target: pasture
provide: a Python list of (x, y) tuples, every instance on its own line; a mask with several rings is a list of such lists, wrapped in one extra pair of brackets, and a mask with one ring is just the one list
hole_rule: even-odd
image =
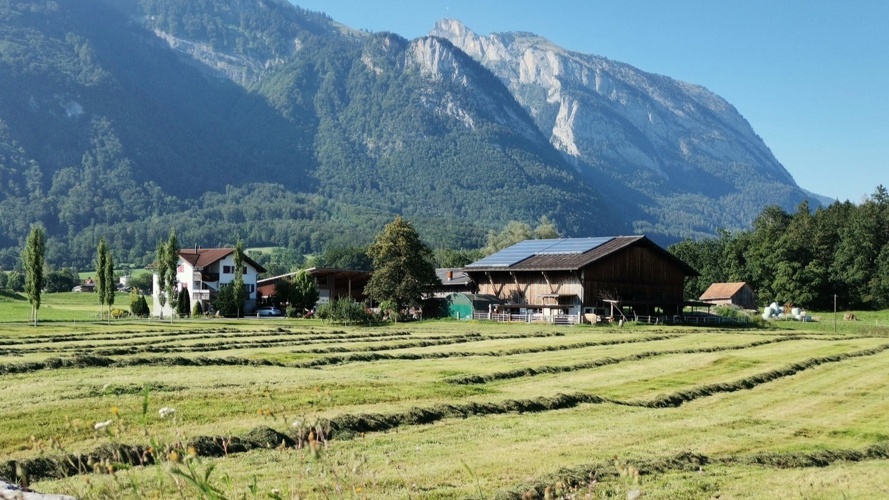
[(58, 305), (45, 298), (54, 315), (35, 328), (8, 319), (21, 303), (0, 303), (0, 368), (0, 476), (13, 480), (16, 464), (26, 467), (32, 489), (84, 498), (571, 498), (623, 498), (636, 489), (647, 498), (871, 498), (889, 496), (889, 338), (885, 313), (860, 313), (857, 324), (839, 322), (837, 333), (827, 318), (816, 324), (780, 323), (758, 328), (732, 329), (652, 325), (578, 327), (441, 321), (348, 328), (314, 321), (273, 319), (90, 322), (85, 311), (73, 312), (77, 322), (60, 319), (82, 299), (61, 293)]

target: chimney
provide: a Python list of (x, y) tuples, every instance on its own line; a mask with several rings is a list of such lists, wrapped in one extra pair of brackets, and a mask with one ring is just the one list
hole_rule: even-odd
[(453, 280), (453, 271), (448, 270), (450, 271), (447, 272), (447, 279), (449, 280)]

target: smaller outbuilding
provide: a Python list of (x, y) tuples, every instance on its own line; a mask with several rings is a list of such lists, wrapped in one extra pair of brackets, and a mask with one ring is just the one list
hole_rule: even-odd
[(490, 312), (503, 303), (503, 301), (493, 295), (485, 294), (459, 293), (455, 293), (444, 298), (447, 316), (456, 319), (473, 319), (474, 312)]
[(716, 305), (733, 305), (745, 309), (756, 309), (756, 299), (755, 294), (751, 287), (745, 282), (733, 282), (731, 283), (714, 283), (700, 296), (699, 300), (706, 303)]

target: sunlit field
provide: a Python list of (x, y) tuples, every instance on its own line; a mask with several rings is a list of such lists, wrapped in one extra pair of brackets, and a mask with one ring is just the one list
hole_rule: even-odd
[(889, 493), (889, 314), (860, 312), (858, 322), (832, 321), (832, 313), (821, 314), (819, 323), (776, 323), (748, 328), (715, 328), (649, 325), (555, 327), (546, 325), (443, 321), (348, 327), (303, 320), (273, 319), (120, 320), (99, 322), (93, 294), (45, 296), (38, 327), (26, 326), (27, 302), (1, 299), (0, 313), (0, 477), (15, 480), (17, 465), (34, 490), (90, 498), (550, 498), (627, 498), (639, 492), (646, 498), (880, 498)]

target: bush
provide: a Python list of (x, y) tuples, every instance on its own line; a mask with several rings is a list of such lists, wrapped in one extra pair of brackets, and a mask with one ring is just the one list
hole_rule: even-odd
[(181, 317), (188, 317), (191, 312), (190, 294), (188, 288), (182, 288), (178, 294), (178, 298), (176, 310), (177, 314)]
[(317, 317), (323, 320), (345, 324), (349, 324), (361, 322), (367, 322), (370, 318), (364, 306), (350, 298), (342, 298), (344, 299), (333, 300), (320, 306), (317, 311)]
[(113, 308), (110, 314), (112, 318), (116, 319), (120, 319), (126, 317), (130, 315), (130, 313), (122, 309), (118, 308)]
[(134, 317), (145, 317), (149, 315), (149, 310), (147, 302), (144, 295), (139, 294), (135, 287), (130, 294), (130, 311)]
[(200, 302), (195, 302), (195, 303), (192, 310), (192, 317), (199, 317), (203, 315), (203, 311), (202, 306)]

